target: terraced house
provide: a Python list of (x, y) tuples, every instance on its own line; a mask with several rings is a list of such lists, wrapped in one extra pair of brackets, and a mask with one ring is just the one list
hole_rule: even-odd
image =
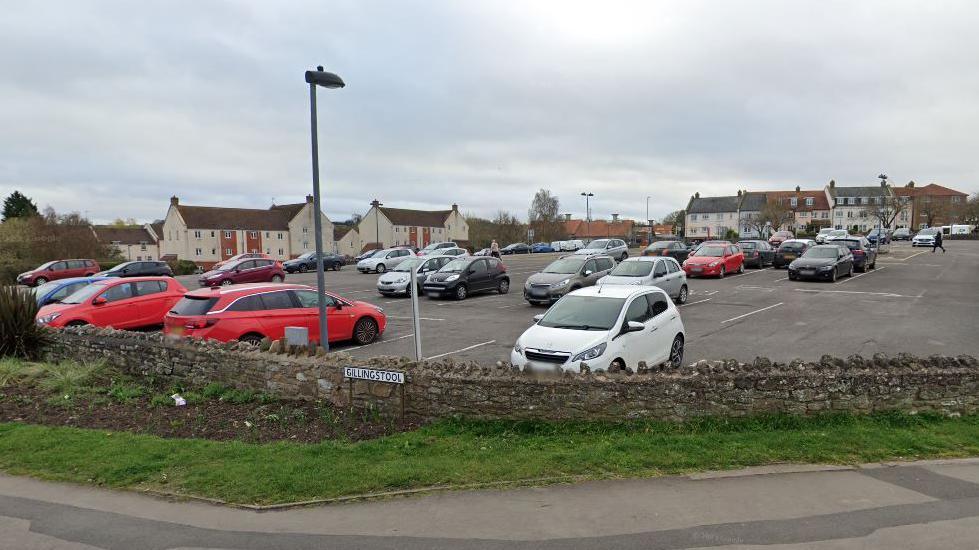
[(877, 219), (867, 212), (868, 207), (893, 194), (891, 187), (883, 185), (847, 187), (838, 187), (833, 180), (826, 188), (827, 197), (831, 203), (832, 208), (833, 228), (838, 229), (847, 229), (862, 233), (873, 229), (878, 223)]
[(728, 231), (738, 231), (740, 223), (740, 216), (739, 211), (742, 198), (741, 193), (735, 196), (713, 197), (700, 197), (699, 191), (689, 201), (686, 209), (685, 226), (685, 236), (689, 238), (702, 239), (722, 239)]
[(469, 234), (468, 225), (460, 212), (457, 204), (453, 204), (451, 209), (432, 211), (385, 207), (375, 199), (371, 204), (371, 208), (361, 219), (356, 228), (361, 250), (404, 245), (421, 248), (433, 242), (448, 241), (455, 241), (461, 246), (468, 246)]
[[(253, 209), (182, 205), (178, 197), (173, 196), (161, 229), (160, 252), (163, 260), (176, 259), (191, 261), (207, 269), (217, 262), (245, 252), (263, 252), (279, 260), (286, 260), (315, 250), (314, 231), (314, 209), (312, 196), (307, 196), (305, 203), (274, 205), (267, 209)], [(323, 250), (334, 251), (334, 230), (332, 222), (321, 212)]]
[(159, 259), (160, 255), (158, 237), (150, 224), (143, 226), (122, 226), (96, 225), (91, 228), (99, 241), (113, 247), (119, 255), (128, 261), (155, 260)]

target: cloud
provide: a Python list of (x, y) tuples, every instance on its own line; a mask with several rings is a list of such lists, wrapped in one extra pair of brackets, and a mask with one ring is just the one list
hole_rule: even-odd
[(465, 211), (488, 215), (503, 207), (523, 216), (535, 190), (544, 186), (559, 196), (563, 211), (583, 214), (582, 190), (594, 191), (593, 214), (645, 217), (646, 196), (654, 218), (684, 205), (691, 194), (731, 194), (737, 189), (785, 189), (820, 186), (833, 177), (842, 185), (866, 184), (883, 170), (895, 181), (939, 182), (971, 193), (977, 189), (972, 130), (979, 122), (979, 77), (973, 69), (979, 8), (966, 1), (927, 5), (909, 2), (586, 2), (582, 1), (388, 2), (106, 2), (82, 4), (65, 0), (9, 6), (0, 22), (0, 181), (0, 194), (17, 189), (56, 209), (86, 211), (95, 219), (163, 217), (171, 193), (192, 204), (256, 207), (301, 200), (310, 188), (308, 92), (301, 72), (319, 63), (345, 77), (347, 89), (319, 91), (320, 149), (326, 211), (337, 221), (365, 211), (375, 196), (390, 206), (445, 208), (454, 201)]

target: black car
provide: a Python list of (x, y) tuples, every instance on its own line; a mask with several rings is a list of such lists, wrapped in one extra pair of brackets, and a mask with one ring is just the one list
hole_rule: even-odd
[(667, 256), (672, 257), (680, 263), (687, 259), (693, 248), (680, 241), (672, 240), (665, 240), (654, 242), (645, 248), (642, 253), (643, 256)]
[(788, 276), (789, 280), (806, 279), (819, 279), (834, 282), (841, 276), (853, 276), (853, 256), (847, 248), (833, 244), (827, 245), (818, 245), (808, 248), (801, 257), (791, 262), (788, 267)]
[[(301, 255), (297, 258), (283, 262), (283, 268), (287, 273), (315, 271), (317, 262), (315, 252), (310, 252)], [(336, 254), (328, 253), (322, 254), (324, 270), (340, 270), (344, 263), (344, 258)]]
[(765, 240), (742, 240), (737, 243), (744, 253), (744, 263), (745, 267), (753, 267), (762, 268), (766, 265), (773, 265), (776, 252), (774, 248)]
[(811, 246), (815, 245), (814, 241), (795, 239), (791, 239), (785, 241), (780, 244), (775, 252), (773, 263), (773, 268), (782, 268), (788, 266), (794, 260), (802, 256)]
[(500, 255), (519, 254), (527, 254), (531, 252), (531, 247), (525, 243), (514, 243), (509, 245), (508, 245), (500, 250)]
[(506, 272), (506, 268), (501, 261), (495, 258), (475, 257), (462, 257), (453, 260), (433, 274), (429, 275), (423, 286), (426, 295), (433, 298), (452, 297), (458, 300), (463, 300), (469, 295), (477, 292), (494, 291), (504, 294), (509, 290), (510, 279)]
[(873, 247), (868, 238), (853, 236), (845, 239), (837, 239), (832, 241), (832, 244), (839, 246), (845, 246), (849, 249), (853, 256), (853, 260), (854, 268), (862, 273), (870, 269), (875, 269), (877, 256), (877, 248)]
[(97, 276), (112, 277), (130, 277), (153, 276), (173, 276), (173, 272), (170, 266), (166, 262), (160, 261), (132, 261), (119, 264), (109, 270), (96, 274)]

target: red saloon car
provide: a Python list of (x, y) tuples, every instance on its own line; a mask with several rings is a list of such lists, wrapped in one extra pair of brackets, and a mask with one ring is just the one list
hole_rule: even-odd
[(281, 263), (275, 260), (266, 258), (246, 259), (226, 263), (220, 267), (211, 270), (200, 275), (199, 280), (200, 285), (204, 287), (245, 283), (282, 282), (285, 277), (285, 272)]
[[(195, 338), (208, 338), (224, 342), (236, 340), (258, 344), (264, 338), (275, 340), (284, 337), (285, 327), (306, 327), (311, 342), (318, 342), (319, 326), (317, 291), (306, 285), (271, 283), (267, 284), (247, 284), (195, 290), (188, 293), (166, 315), (163, 333)], [(383, 333), (386, 325), (386, 317), (381, 308), (365, 302), (348, 300), (327, 292), (328, 335), (330, 342), (352, 340), (360, 345), (371, 343)]]
[(744, 269), (744, 254), (737, 245), (707, 244), (701, 246), (697, 251), (690, 255), (683, 264), (684, 271), (688, 277), (701, 276), (715, 276), (722, 278), (729, 273), (742, 273)]
[(50, 281), (61, 279), (77, 277), (89, 277), (100, 271), (100, 266), (95, 260), (87, 259), (74, 259), (70, 260), (58, 260), (45, 263), (33, 270), (18, 275), (16, 283), (31, 286), (38, 286)]
[(84, 325), (88, 324), (103, 327), (112, 327), (118, 329), (129, 329), (162, 325), (166, 314), (188, 290), (171, 277), (133, 277), (101, 280), (84, 287), (56, 303), (43, 306), (36, 316), (36, 323), (53, 327)]

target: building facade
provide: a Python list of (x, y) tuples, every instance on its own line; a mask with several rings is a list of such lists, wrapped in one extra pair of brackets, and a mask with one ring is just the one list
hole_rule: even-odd
[(160, 256), (160, 250), (158, 240), (155, 234), (149, 226), (130, 226), (124, 227), (97, 225), (92, 227), (98, 241), (112, 246), (119, 255), (127, 261), (158, 260)]
[(742, 220), (739, 211), (742, 195), (719, 197), (700, 197), (698, 192), (689, 201), (686, 209), (685, 224), (685, 237), (695, 239), (722, 239), (730, 231), (738, 231)]
[(581, 240), (588, 242), (595, 239), (606, 238), (620, 238), (631, 244), (637, 243), (648, 235), (648, 225), (643, 228), (630, 219), (619, 219), (616, 213), (611, 220), (585, 220), (571, 219), (569, 215), (563, 221), (565, 232), (569, 239)]
[(453, 204), (450, 210), (430, 211), (384, 207), (379, 201), (374, 200), (371, 208), (361, 219), (356, 228), (356, 233), (361, 251), (376, 248), (385, 248), (393, 246), (408, 246), (423, 248), (433, 242), (453, 241), (462, 246), (468, 245), (469, 237), (469, 230), (467, 222), (460, 212), (457, 204)]

